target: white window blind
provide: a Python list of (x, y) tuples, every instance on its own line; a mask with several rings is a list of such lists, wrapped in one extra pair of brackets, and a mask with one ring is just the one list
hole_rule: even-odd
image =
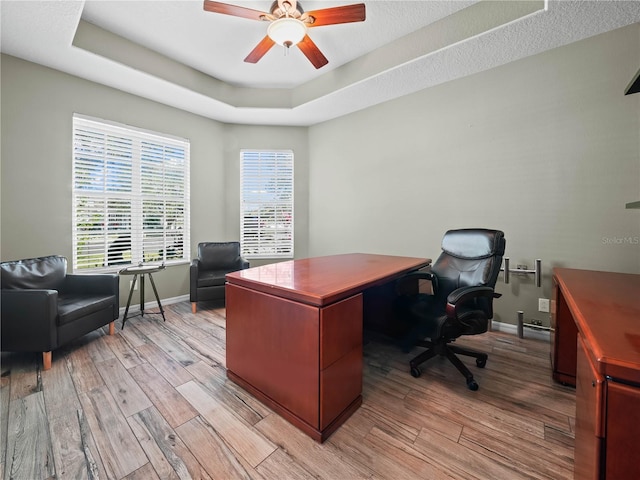
[(190, 145), (187, 140), (74, 114), (73, 122), (73, 271), (92, 269), (112, 269), (116, 266), (149, 262), (177, 263), (190, 260), (189, 217), (189, 179)]
[(241, 150), (241, 243), (242, 255), (246, 258), (294, 258), (294, 200), (293, 196), (294, 178), (294, 156), (292, 151), (269, 151)]

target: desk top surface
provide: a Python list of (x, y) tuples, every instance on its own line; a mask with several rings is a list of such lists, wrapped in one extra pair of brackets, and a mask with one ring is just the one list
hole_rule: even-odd
[(591, 349), (598, 368), (601, 374), (625, 380), (640, 382), (640, 275), (561, 268), (555, 268), (553, 277), (560, 287), (579, 331), (583, 334), (586, 342)]
[(228, 283), (316, 306), (325, 306), (362, 291), (367, 288), (383, 284), (396, 279), (409, 272), (429, 265), (432, 261), (427, 258), (420, 258), (354, 253), (286, 261), (243, 270), (227, 274), (226, 278)]

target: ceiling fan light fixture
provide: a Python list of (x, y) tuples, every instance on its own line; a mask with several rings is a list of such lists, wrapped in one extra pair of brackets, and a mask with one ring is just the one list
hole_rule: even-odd
[(307, 32), (307, 27), (303, 22), (297, 19), (289, 17), (285, 17), (274, 21), (269, 24), (267, 31), (268, 36), (277, 44), (287, 47), (298, 44), (305, 36)]

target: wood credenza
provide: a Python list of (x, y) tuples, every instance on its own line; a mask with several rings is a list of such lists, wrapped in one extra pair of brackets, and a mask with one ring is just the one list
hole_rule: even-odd
[(611, 480), (640, 478), (640, 275), (570, 269), (555, 268), (553, 276), (552, 326), (553, 330), (552, 361), (554, 380), (576, 386), (576, 407), (574, 479), (604, 479)]

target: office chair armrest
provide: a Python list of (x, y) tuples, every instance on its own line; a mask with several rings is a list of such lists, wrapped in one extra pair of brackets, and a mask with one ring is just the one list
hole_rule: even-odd
[(447, 302), (446, 313), (449, 318), (457, 318), (457, 308), (464, 306), (471, 300), (482, 297), (489, 298), (498, 298), (502, 295), (495, 292), (493, 288), (484, 286), (475, 286), (471, 287), (462, 287), (451, 292), (447, 298)]
[[(416, 271), (410, 272), (399, 278), (396, 282), (396, 294), (401, 295), (407, 294), (406, 290), (402, 290), (406, 287), (407, 282), (415, 282), (419, 280), (427, 280), (431, 281), (433, 290), (437, 289), (437, 277), (430, 272), (420, 270)], [(413, 294), (414, 292), (410, 292)]]
[(447, 298), (447, 302), (452, 305), (464, 303), (471, 299), (479, 297), (485, 297), (498, 298), (494, 295), (501, 296), (501, 294), (496, 294), (493, 288), (485, 286), (472, 286), (470, 287), (462, 287), (451, 292)]

